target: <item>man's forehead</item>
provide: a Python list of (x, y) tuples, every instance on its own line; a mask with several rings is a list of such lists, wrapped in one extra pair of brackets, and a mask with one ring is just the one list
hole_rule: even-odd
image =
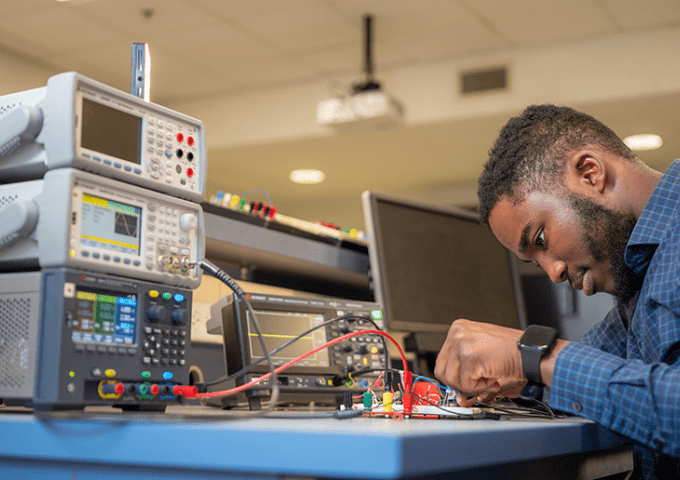
[(489, 223), (492, 230), (502, 244), (516, 253), (526, 248), (526, 240), (532, 225), (548, 212), (552, 212), (564, 205), (564, 199), (554, 193), (538, 191), (528, 193), (523, 199), (507, 196), (501, 197), (491, 210), (489, 216)]

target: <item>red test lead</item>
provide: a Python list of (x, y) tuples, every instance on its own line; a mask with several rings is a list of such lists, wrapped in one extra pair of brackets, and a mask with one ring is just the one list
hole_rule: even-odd
[(187, 398), (196, 398), (198, 395), (198, 388), (195, 386), (185, 386), (175, 385), (173, 388), (173, 394), (177, 396), (181, 395)]

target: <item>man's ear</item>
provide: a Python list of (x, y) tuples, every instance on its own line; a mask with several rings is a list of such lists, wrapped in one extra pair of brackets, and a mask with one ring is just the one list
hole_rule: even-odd
[(590, 150), (581, 150), (573, 153), (568, 159), (566, 183), (568, 187), (576, 191), (591, 195), (596, 194), (602, 194), (605, 190), (608, 180), (608, 173), (605, 162), (599, 154)]

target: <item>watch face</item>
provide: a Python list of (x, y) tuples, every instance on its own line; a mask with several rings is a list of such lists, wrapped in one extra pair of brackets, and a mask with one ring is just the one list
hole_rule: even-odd
[(520, 345), (532, 347), (539, 349), (547, 349), (553, 344), (557, 336), (557, 332), (554, 328), (537, 325), (530, 325), (525, 331), (520, 340)]

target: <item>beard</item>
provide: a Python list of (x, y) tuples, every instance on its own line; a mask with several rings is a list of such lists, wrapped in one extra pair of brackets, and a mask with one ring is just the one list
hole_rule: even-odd
[(610, 266), (610, 273), (614, 281), (614, 295), (620, 303), (626, 304), (632, 300), (641, 288), (643, 278), (634, 273), (625, 263), (625, 250), (636, 223), (636, 216), (608, 209), (588, 199), (569, 194), (569, 201), (573, 209), (578, 215), (584, 230), (584, 240), (589, 252), (595, 261), (607, 261)]

